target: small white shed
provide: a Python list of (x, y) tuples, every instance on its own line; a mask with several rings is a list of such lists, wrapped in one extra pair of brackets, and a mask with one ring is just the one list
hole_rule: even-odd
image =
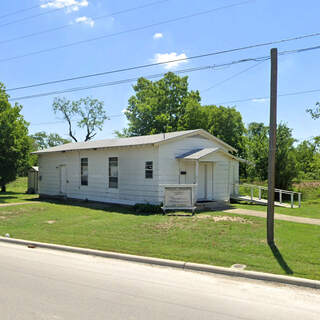
[(64, 197), (133, 205), (137, 203), (143, 203), (160, 204), (163, 200), (163, 190), (162, 185), (188, 184), (196, 186), (195, 194), (198, 201), (230, 201), (230, 195), (236, 192), (235, 188), (239, 178), (239, 159), (234, 155), (236, 149), (201, 129), (145, 136), (73, 143), (34, 152), (39, 155), (39, 194), (46, 196), (64, 196)]
[(32, 166), (28, 171), (28, 188), (27, 192), (30, 193), (38, 193), (38, 180), (39, 168), (36, 166)]

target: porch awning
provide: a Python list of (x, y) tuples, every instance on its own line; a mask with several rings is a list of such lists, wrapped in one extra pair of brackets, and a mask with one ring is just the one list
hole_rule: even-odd
[(217, 147), (215, 148), (210, 148), (196, 149), (183, 154), (176, 157), (177, 159), (192, 160), (199, 160), (204, 157), (213, 153), (220, 152), (229, 157), (238, 161), (239, 161), (243, 160), (239, 158), (222, 149), (222, 148)]

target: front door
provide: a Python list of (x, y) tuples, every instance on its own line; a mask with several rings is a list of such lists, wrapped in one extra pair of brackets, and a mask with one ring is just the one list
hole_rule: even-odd
[(66, 167), (67, 166), (63, 165), (61, 166), (60, 167), (60, 193), (62, 194), (66, 194), (66, 188), (67, 178)]
[(198, 200), (213, 200), (213, 163), (207, 162), (209, 163), (201, 163), (200, 161), (199, 165), (198, 182)]

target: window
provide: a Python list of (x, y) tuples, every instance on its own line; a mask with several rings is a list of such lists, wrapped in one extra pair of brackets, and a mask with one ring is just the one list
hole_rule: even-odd
[(149, 161), (145, 162), (145, 178), (148, 179), (153, 179), (153, 161)]
[(81, 158), (81, 185), (88, 185), (88, 158)]
[(118, 158), (116, 157), (110, 157), (109, 160), (109, 188), (113, 188), (117, 189), (118, 187)]

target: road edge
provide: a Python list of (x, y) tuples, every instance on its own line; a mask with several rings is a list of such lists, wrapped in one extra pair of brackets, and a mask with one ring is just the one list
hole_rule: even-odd
[(235, 277), (238, 277), (283, 284), (316, 289), (320, 289), (320, 281), (302, 278), (252, 271), (240, 270), (234, 268), (220, 267), (211, 265), (180, 261), (141, 256), (105, 251), (84, 248), (38, 242), (4, 237), (0, 237), (0, 241), (2, 242), (27, 246), (31, 246), (48, 249), (68, 252), (89, 255), (134, 262), (169, 267), (178, 268), (184, 270), (197, 271), (223, 275)]

